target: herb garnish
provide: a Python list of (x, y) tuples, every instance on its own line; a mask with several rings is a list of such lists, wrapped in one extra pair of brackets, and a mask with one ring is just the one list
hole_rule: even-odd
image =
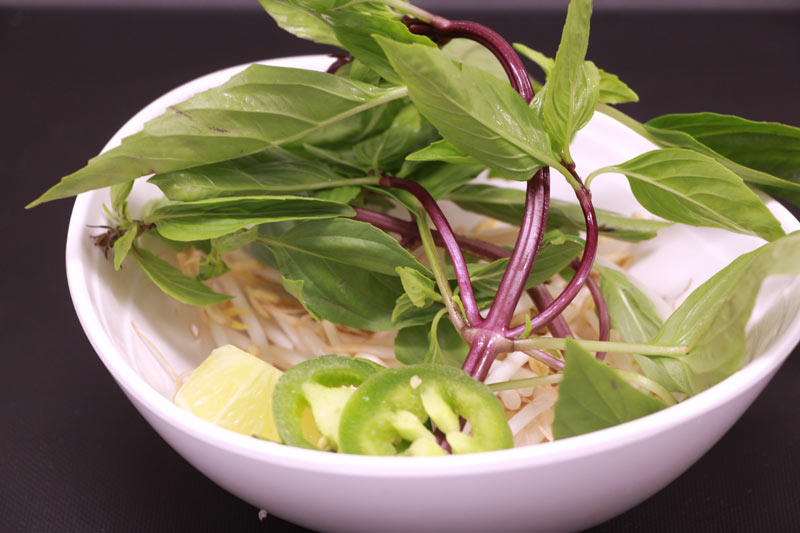
[[(621, 80), (586, 59), (592, 1), (571, 0), (557, 56), (552, 59), (524, 45), (509, 45), (494, 31), (474, 22), (446, 20), (401, 0), (260, 0), (281, 27), (298, 36), (342, 48), (326, 73), (254, 64), (223, 85), (190, 97), (47, 191), (31, 205), (113, 185), (110, 232), (95, 237), (119, 266), (128, 254), (163, 291), (186, 304), (205, 305), (225, 299), (201, 282), (226, 271), (222, 253), (245, 246), (281, 270), (285, 287), (314, 317), (369, 330), (398, 329), (396, 357), (407, 363), (423, 360), (458, 366), (481, 382), (498, 354), (521, 350), (563, 375), (553, 431), (561, 438), (623, 422), (668, 406), (672, 393), (695, 394), (731, 375), (743, 362), (745, 327), (762, 280), (772, 274), (800, 274), (800, 234), (786, 234), (762, 200), (763, 191), (797, 203), (800, 197), (800, 129), (707, 113), (662, 116), (642, 124), (609, 106), (639, 99)], [(641, 206), (666, 221), (723, 229), (764, 239), (768, 244), (740, 257), (701, 286), (663, 324), (646, 295), (619, 272), (594, 265), (600, 235), (633, 241), (651, 238), (663, 224), (594, 209), (590, 187), (610, 172), (624, 174)], [(611, 116), (662, 147), (581, 177), (569, 148), (574, 137), (597, 110)], [(513, 251), (455, 234), (437, 203), (441, 198), (520, 227)], [(207, 259), (198, 279), (187, 277), (138, 243), (144, 233), (204, 250)], [(583, 286), (589, 287), (600, 320), (600, 340), (575, 340), (561, 314)], [(135, 178), (148, 175), (168, 200), (135, 218), (128, 213), (125, 199)], [(600, 362), (607, 351), (633, 352), (646, 377), (633, 378)], [(549, 200), (551, 169), (572, 186), (578, 206)], [(455, 60), (451, 48), (467, 39), (490, 51), (496, 60)], [(472, 182), (487, 167), (492, 176), (525, 182), (525, 192)], [(516, 326), (510, 323), (519, 299), (526, 290), (540, 311)], [(548, 76), (543, 84), (533, 83), (516, 51), (537, 63)], [(562, 292), (553, 298), (541, 282), (556, 274), (569, 279)], [(407, 249), (422, 244), (431, 268), (418, 262)], [(387, 213), (393, 205), (410, 211), (410, 221)], [(586, 405), (606, 405), (608, 413), (588, 416)], [(610, 327), (620, 331), (627, 342), (609, 342)], [(451, 265), (443, 263), (435, 247), (446, 248)]]

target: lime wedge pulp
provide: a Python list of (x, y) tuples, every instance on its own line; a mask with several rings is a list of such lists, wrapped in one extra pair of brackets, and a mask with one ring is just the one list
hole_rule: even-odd
[(280, 438), (274, 422), (272, 408), (272, 395), (275, 383), (283, 372), (260, 359), (232, 345), (226, 345), (213, 350), (206, 360), (192, 372), (191, 376), (180, 388), (174, 398), (174, 403), (203, 419), (230, 430), (247, 435), (280, 442)]

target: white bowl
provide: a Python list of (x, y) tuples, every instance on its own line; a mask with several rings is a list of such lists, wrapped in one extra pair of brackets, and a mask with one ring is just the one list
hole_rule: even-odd
[[(533, 531), (580, 530), (614, 517), (656, 493), (687, 469), (723, 435), (753, 401), (800, 340), (800, 282), (785, 278), (765, 284), (749, 327), (770, 330), (755, 336), (762, 340), (749, 347), (754, 360), (730, 378), (679, 405), (635, 421), (593, 433), (546, 444), (496, 452), (438, 458), (388, 458), (333, 454), (289, 447), (245, 437), (199, 420), (172, 404), (173, 382), (136, 332), (133, 325), (156, 346), (177, 372), (197, 366), (213, 347), (208, 337), (191, 335), (192, 310), (161, 295), (133, 265), (116, 272), (87, 238), (87, 225), (106, 223), (101, 206), (109, 201), (107, 189), (79, 195), (70, 222), (66, 253), (69, 286), (80, 322), (103, 363), (138, 410), (170, 445), (213, 481), (245, 501), (292, 522), (318, 530), (355, 531), (397, 530), (432, 531)], [(715, 230), (672, 226), (646, 245), (646, 254), (631, 273), (666, 297), (686, 294), (687, 282), (694, 288), (737, 255), (759, 246), (760, 240)], [(622, 162), (653, 146), (616, 122), (600, 114), (578, 135), (572, 151), (583, 173), (603, 165)], [(242, 66), (202, 76), (166, 94), (139, 112), (109, 141), (106, 150), (172, 105), (205, 88), (221, 84)], [(628, 213), (641, 212), (622, 177), (606, 176), (597, 179), (592, 190), (597, 205)], [(331, 61), (322, 55), (267, 61), (274, 65), (324, 69)], [(154, 194), (152, 186), (139, 181), (131, 198), (132, 209)], [(787, 231), (800, 228), (790, 213), (772, 201), (771, 207)], [(570, 198), (569, 189), (554, 176), (553, 196)], [(684, 261), (688, 249), (698, 261)]]

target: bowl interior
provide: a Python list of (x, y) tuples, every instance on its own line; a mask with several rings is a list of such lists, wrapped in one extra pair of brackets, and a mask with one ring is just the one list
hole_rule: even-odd
[[(188, 415), (170, 407), (174, 389), (173, 373), (179, 374), (197, 366), (214, 347), (210, 337), (204, 332), (195, 309), (166, 298), (131, 262), (116, 273), (87, 236), (92, 232), (87, 226), (107, 223), (101, 206), (110, 202), (107, 189), (83, 194), (77, 199), (70, 223), (66, 254), (68, 278), (76, 309), (86, 332), (102, 360), (125, 391), (150, 410), (158, 412), (170, 422), (195, 428), (208, 425), (202, 432), (236, 447), (250, 447), (243, 438), (201, 422), (188, 421)], [(697, 286), (738, 255), (758, 247), (763, 242), (756, 238), (732, 234), (721, 230), (673, 225), (662, 230), (657, 238), (640, 245), (635, 264), (629, 273), (674, 308)], [(775, 277), (765, 283), (749, 326), (748, 355), (765, 361), (761, 368), (742, 372), (773, 372), (800, 339), (800, 283), (797, 278)], [(622, 162), (654, 147), (650, 143), (608, 117), (598, 114), (577, 136), (572, 150), (583, 176), (598, 167)], [(168, 106), (206, 88), (221, 84), (242, 67), (233, 67), (192, 81), (168, 93), (146, 107), (129, 121), (109, 142), (106, 149), (118, 144), (120, 139), (137, 131), (145, 121), (155, 117)], [(635, 201), (623, 176), (605, 174), (593, 183), (595, 205), (630, 215), (650, 216)], [(331, 60), (323, 55), (273, 60), (268, 64), (305, 68), (324, 69)], [(133, 212), (156, 194), (156, 188), (139, 179), (129, 201)], [(770, 206), (787, 231), (800, 229), (800, 223), (775, 201)], [(556, 174), (552, 179), (552, 195), (567, 200), (572, 197), (569, 186)], [(554, 443), (514, 452), (515, 456), (551, 453), (545, 450), (561, 443)], [(610, 428), (605, 443), (614, 443), (617, 428)], [(688, 413), (704, 400), (699, 400), (676, 412)], [(595, 438), (582, 435), (571, 448)], [(325, 461), (349, 461), (328, 456)], [(713, 409), (713, 401), (702, 408)], [(673, 415), (659, 415), (662, 421)]]

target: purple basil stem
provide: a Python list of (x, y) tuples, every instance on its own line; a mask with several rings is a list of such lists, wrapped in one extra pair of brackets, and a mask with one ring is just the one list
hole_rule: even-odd
[(335, 74), (340, 68), (353, 61), (354, 57), (350, 54), (345, 52), (338, 52), (330, 54), (331, 57), (335, 58), (335, 60), (328, 68), (326, 72), (330, 74)]
[[(417, 227), (414, 223), (381, 213), (376, 212), (355, 206), (356, 215), (354, 219), (371, 224), (383, 230), (399, 234), (405, 242), (412, 242), (419, 239)], [(461, 249), (483, 258), (491, 261), (508, 257), (512, 254), (506, 249), (491, 243), (458, 235), (456, 235), (456, 239)], [(529, 289), (528, 293), (539, 311), (543, 310), (553, 302), (553, 298), (548, 289), (543, 285), (538, 285)], [(559, 314), (552, 319), (546, 326), (554, 337), (564, 338), (573, 336), (571, 331), (563, 316)], [(437, 245), (443, 245), (444, 241), (438, 231), (433, 230), (433, 237)]]
[[(529, 289), (528, 293), (535, 305), (537, 310), (542, 311), (552, 304), (553, 298), (550, 292), (544, 284), (540, 284)], [(546, 325), (553, 337), (565, 338), (574, 336), (570, 328), (562, 314), (558, 314)]]
[(380, 179), (380, 186), (401, 188), (413, 194), (420, 202), (440, 234), (444, 245), (450, 255), (461, 295), (461, 299), (466, 313), (466, 317), (472, 327), (478, 327), (483, 321), (474, 296), (466, 263), (449, 223), (436, 202), (425, 188), (413, 181), (389, 176), (385, 176)]
[[(598, 339), (602, 341), (608, 341), (610, 337), (610, 319), (607, 306), (598, 283), (590, 275), (586, 281), (586, 285), (593, 299), (598, 317)], [(606, 352), (596, 352), (596, 358), (602, 360), (605, 358)], [(570, 266), (576, 270), (579, 268), (579, 262), (573, 261)]]
[(505, 333), (529, 276), (540, 247), (549, 208), (549, 167), (543, 167), (527, 182), (525, 207), (523, 218), (513, 252), (487, 317), (481, 327), (501, 333)]
[(407, 17), (404, 20), (409, 29), (413, 33), (427, 36), (436, 42), (442, 44), (453, 38), (465, 38), (470, 39), (483, 45), (494, 54), (503, 67), (513, 88), (530, 104), (534, 96), (534, 92), (527, 72), (521, 60), (511, 45), (497, 33), (486, 26), (470, 21), (454, 21), (438, 16), (434, 16), (430, 23)]
[[(560, 295), (555, 298), (551, 304), (531, 319), (531, 329), (535, 330), (547, 324), (563, 311), (575, 297), (586, 281), (591, 270), (597, 252), (598, 234), (598, 226), (589, 190), (582, 186), (576, 193), (586, 221), (586, 240), (584, 250), (579, 264), (575, 274)], [(522, 325), (507, 331), (508, 337), (517, 338), (525, 331), (526, 326)]]
[[(353, 219), (369, 223), (383, 230), (399, 234), (407, 242), (414, 242), (419, 240), (418, 227), (412, 222), (359, 207), (354, 207), (356, 214)], [(461, 249), (489, 260), (494, 260), (510, 256), (510, 252), (499, 246), (482, 240), (456, 235), (456, 241)], [(442, 236), (436, 229), (432, 231), (435, 243), (440, 246), (444, 246), (444, 240)]]

